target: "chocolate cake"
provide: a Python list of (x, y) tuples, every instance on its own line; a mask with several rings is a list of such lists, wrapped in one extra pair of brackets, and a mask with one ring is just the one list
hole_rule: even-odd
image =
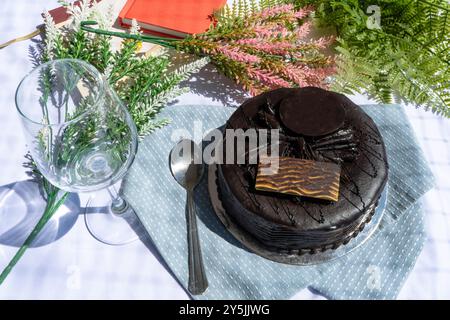
[[(244, 230), (266, 247), (272, 250), (300, 254), (334, 249), (347, 242), (358, 233), (371, 218), (386, 184), (388, 175), (388, 166), (384, 143), (375, 123), (362, 109), (340, 94), (313, 87), (304, 88), (284, 88), (265, 93), (248, 100), (233, 113), (226, 125), (226, 129), (279, 129), (279, 156), (289, 165), (299, 167), (285, 176), (276, 176), (277, 180), (267, 181), (270, 177), (258, 178), (260, 162), (254, 165), (247, 160), (242, 164), (222, 164), (218, 166), (217, 181), (220, 198), (227, 215)], [(328, 173), (334, 180), (330, 190), (321, 190), (321, 193), (334, 195), (320, 199), (301, 192), (308, 192), (298, 187), (299, 175), (303, 174), (301, 169), (306, 164), (313, 168), (321, 170), (326, 163), (334, 164), (334, 167), (328, 165), (327, 170), (337, 170)], [(325, 189), (325, 185), (311, 183), (316, 177), (310, 177), (308, 188)], [(281, 192), (286, 189), (293, 190), (290, 194)], [(304, 159), (295, 162), (291, 159)], [(269, 139), (269, 144), (274, 142)]]

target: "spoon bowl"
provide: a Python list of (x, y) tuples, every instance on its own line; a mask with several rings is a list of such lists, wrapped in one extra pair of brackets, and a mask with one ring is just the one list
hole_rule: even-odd
[(175, 180), (183, 187), (188, 190), (192, 190), (200, 181), (204, 172), (204, 166), (202, 160), (202, 152), (199, 146), (194, 141), (187, 139), (183, 139), (173, 148), (170, 154), (170, 166), (171, 172)]

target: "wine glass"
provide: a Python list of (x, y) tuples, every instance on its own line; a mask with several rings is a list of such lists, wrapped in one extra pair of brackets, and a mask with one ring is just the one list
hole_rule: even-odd
[(139, 225), (139, 221), (131, 208), (112, 186), (122, 179), (133, 162), (137, 149), (137, 130), (127, 110), (116, 94), (95, 68), (84, 61), (73, 59), (59, 59), (42, 64), (26, 75), (19, 85), (16, 94), (16, 106), (21, 118), (28, 146), (38, 169), (50, 183), (65, 191), (78, 193), (98, 191), (106, 188), (108, 197), (95, 195), (89, 199), (85, 215), (86, 225), (93, 236), (104, 243), (115, 245), (128, 243), (138, 238), (134, 231)]

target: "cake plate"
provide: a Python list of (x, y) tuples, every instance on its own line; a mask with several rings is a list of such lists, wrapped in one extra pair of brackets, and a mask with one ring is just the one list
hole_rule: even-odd
[(329, 249), (325, 251), (319, 251), (315, 253), (293, 254), (281, 252), (277, 252), (269, 249), (233, 221), (231, 217), (227, 215), (219, 197), (217, 182), (217, 164), (208, 165), (208, 188), (212, 205), (216, 214), (227, 230), (241, 243), (249, 250), (260, 256), (273, 261), (286, 264), (299, 265), (312, 265), (327, 262), (341, 257), (351, 252), (365, 243), (374, 233), (381, 221), (386, 207), (388, 186), (386, 185), (381, 195), (376, 208), (369, 222), (366, 223), (361, 231), (345, 245), (341, 245), (335, 249)]

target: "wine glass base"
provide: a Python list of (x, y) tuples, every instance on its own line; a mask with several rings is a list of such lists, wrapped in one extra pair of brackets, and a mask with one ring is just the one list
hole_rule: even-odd
[(107, 193), (101, 191), (97, 193), (88, 200), (84, 216), (86, 226), (91, 235), (99, 241), (106, 244), (115, 246), (128, 244), (137, 240), (143, 231), (143, 227), (135, 213), (131, 207), (127, 207), (123, 212), (119, 213), (113, 211), (111, 198)]

